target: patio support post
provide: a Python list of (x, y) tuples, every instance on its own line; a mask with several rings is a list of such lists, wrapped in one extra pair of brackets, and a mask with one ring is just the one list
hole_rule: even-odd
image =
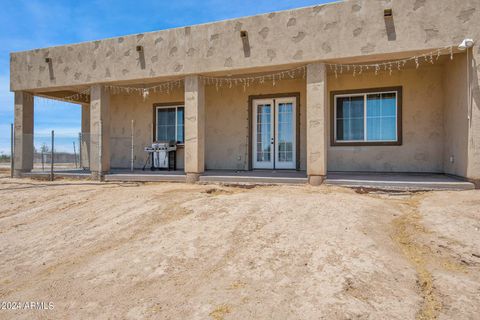
[(110, 171), (110, 143), (109, 139), (110, 133), (109, 107), (110, 101), (110, 94), (103, 85), (94, 85), (91, 87), (90, 114), (90, 160), (89, 162), (91, 173), (93, 179), (103, 180), (104, 175)]
[(21, 92), (15, 92), (14, 97), (14, 167), (14, 176), (19, 177), (22, 172), (30, 172), (33, 168), (33, 155), (34, 147), (33, 143), (34, 117), (34, 97), (30, 93), (19, 91)]
[(79, 145), (81, 158), (80, 160), (81, 168), (89, 168), (90, 140), (90, 106), (87, 104), (81, 104), (81, 124), (80, 147)]
[(185, 167), (186, 179), (188, 183), (193, 183), (199, 180), (200, 175), (204, 172), (204, 159), (205, 137), (205, 91), (203, 82), (198, 75), (194, 75), (185, 77)]
[(475, 184), (476, 189), (480, 189), (480, 47), (476, 44), (473, 48), (467, 49), (468, 67), (467, 73), (468, 79), (468, 118), (469, 122), (468, 131), (468, 153), (467, 174), (466, 176), (468, 180)]
[(307, 133), (306, 143), (307, 141), (307, 170), (308, 180), (311, 185), (319, 185), (323, 183), (327, 173), (327, 96), (327, 81), (326, 66), (320, 62), (307, 65), (306, 101)]

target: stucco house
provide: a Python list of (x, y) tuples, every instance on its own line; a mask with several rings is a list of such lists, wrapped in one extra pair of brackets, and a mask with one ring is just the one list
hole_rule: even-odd
[(479, 43), (463, 39), (480, 39), (480, 0), (352, 0), (212, 23), (69, 45), (11, 53), (11, 89), (15, 94), (15, 173), (19, 175), (32, 169), (33, 95), (78, 102), (82, 107), (82, 130), (88, 138), (89, 169), (93, 176), (100, 177), (114, 168), (130, 168), (130, 145), (114, 138), (130, 132), (133, 120), (136, 146), (133, 152), (134, 167), (140, 168), (145, 158), (144, 147), (156, 140), (177, 140), (177, 165), (189, 182), (197, 181), (207, 170), (290, 170), (304, 173), (311, 184), (321, 184), (328, 172), (385, 172), (442, 173), (458, 176), (480, 185), (480, 136)]

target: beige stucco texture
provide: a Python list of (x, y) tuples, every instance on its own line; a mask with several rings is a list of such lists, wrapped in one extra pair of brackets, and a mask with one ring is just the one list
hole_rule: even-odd
[[(455, 92), (460, 92), (465, 78), (463, 73), (465, 54), (456, 54), (454, 60), (435, 65), (424, 65), (418, 69), (412, 68), (395, 72), (390, 76), (387, 72), (376, 75), (372, 72), (364, 72), (361, 76), (342, 75), (337, 78), (332, 74), (328, 74), (327, 87), (328, 93), (334, 91), (403, 86), (402, 118), (403, 134), (403, 142), (401, 146), (330, 146), (330, 93), (328, 95), (326, 127), (327, 141), (327, 171), (425, 172), (446, 172), (459, 175), (465, 175), (466, 153), (466, 135), (461, 131), (466, 129), (466, 115), (461, 108), (463, 95)], [(300, 170), (306, 170), (306, 139), (306, 79), (301, 78), (279, 81), (274, 85), (270, 82), (245, 88), (240, 86), (216, 88), (213, 84), (205, 87), (205, 169), (248, 170), (250, 129), (249, 124), (249, 96), (294, 93), (300, 93), (299, 113), (300, 117)], [(111, 101), (111, 129), (112, 167), (130, 167), (130, 145), (131, 120), (135, 121), (134, 137), (135, 145), (135, 167), (142, 166), (145, 159), (143, 147), (151, 143), (153, 136), (153, 104), (158, 103), (169, 103), (183, 102), (183, 86), (169, 94), (152, 94), (144, 101), (140, 95), (113, 95)], [(183, 152), (179, 152), (179, 167), (183, 168)], [(453, 163), (449, 161), (453, 155)]]
[(468, 99), (466, 70), (467, 66), (467, 54), (457, 54), (454, 59), (445, 65), (443, 80), (444, 118), (444, 160), (443, 158), (444, 172), (460, 176), (466, 176), (468, 164), (468, 144), (469, 128), (468, 121), (469, 107), (467, 101)]
[[(249, 97), (276, 94), (299, 95), (298, 148), (298, 167), (319, 183), (327, 171), (409, 172), (434, 172), (458, 175), (480, 183), (480, 84), (480, 0), (351, 0), (231, 20), (70, 45), (11, 53), (11, 90), (16, 92), (16, 134), (29, 131), (29, 123), (33, 116), (33, 107), (21, 98), (25, 95), (36, 94), (67, 97), (66, 93), (79, 92), (90, 88), (91, 103), (83, 118), (90, 118), (90, 124), (82, 124), (82, 131), (90, 130), (90, 170), (106, 171), (110, 168), (130, 168), (133, 129), (134, 168), (142, 168), (147, 155), (144, 150), (154, 139), (154, 103), (185, 104), (185, 146), (178, 146), (178, 167), (193, 175), (201, 174), (205, 169), (251, 170), (251, 131)], [(393, 146), (331, 146), (331, 92), (402, 86), (402, 144)], [(423, 58), (418, 69), (412, 61), (401, 70), (381, 70), (377, 76), (371, 69), (355, 76), (348, 72), (335, 76), (328, 63), (363, 64), (379, 63), (426, 53), (453, 45), (454, 60), (445, 55), (431, 64)], [(206, 77), (251, 77), (304, 66), (307, 74), (292, 79), (260, 83), (219, 87), (203, 82)], [(180, 85), (166, 93), (151, 92), (146, 98), (134, 92), (103, 91), (104, 85), (131, 86), (149, 86), (176, 79)], [(31, 140), (18, 140), (15, 157), (20, 169), (29, 170)], [(465, 38), (473, 38), (477, 44), (466, 52), (460, 52), (456, 46)], [(383, 9), (392, 9), (393, 17), (386, 17)], [(248, 39), (240, 37), (246, 33)]]
[[(205, 169), (234, 170), (248, 170), (249, 144), (250, 135), (249, 122), (249, 96), (264, 95), (282, 93), (300, 93), (299, 118), (300, 126), (300, 169), (306, 170), (305, 91), (305, 81), (302, 77), (297, 79), (279, 81), (273, 86), (272, 82), (266, 82), (262, 85), (257, 84), (245, 88), (238, 86), (230, 88), (223, 86), (217, 90), (216, 86), (208, 85), (205, 88)], [(146, 154), (143, 148), (151, 144), (154, 136), (153, 120), (154, 114), (153, 110), (156, 103), (175, 105), (180, 102), (184, 104), (184, 89), (183, 85), (167, 94), (152, 93), (145, 100), (141, 95), (115, 94), (111, 95), (110, 116), (110, 130), (111, 168), (130, 168), (131, 138), (131, 131), (132, 119), (134, 122), (134, 168), (140, 168), (144, 165)], [(184, 169), (184, 147), (180, 146), (177, 154), (178, 168)]]
[[(139, 94), (111, 94), (110, 121), (110, 128), (111, 168), (130, 168), (131, 155), (132, 123), (133, 122), (134, 168), (142, 168), (146, 160), (147, 154), (143, 148), (152, 144), (154, 132), (153, 124), (154, 110), (154, 104), (172, 103), (172, 105), (184, 102), (184, 90), (183, 85), (167, 93), (152, 93), (145, 99)], [(183, 169), (184, 150), (183, 146), (178, 149), (177, 156), (179, 168)]]
[[(190, 74), (217, 72), (231, 72), (235, 70), (250, 70), (323, 60), (336, 59), (381, 55), (395, 56), (403, 52), (432, 49), (458, 43), (466, 36), (477, 37), (480, 32), (480, 19), (479, 0), (355, 0), (335, 3), (206, 24), (114, 38), (78, 44), (11, 53), (11, 90), (37, 90), (85, 85), (104, 82), (144, 80), (154, 81), (163, 77), (184, 76)], [(240, 31), (248, 32), (249, 56), (245, 52)], [(394, 19), (386, 22), (383, 11), (386, 7), (393, 9)], [(143, 46), (142, 52), (136, 52), (136, 46)], [(44, 62), (46, 57), (51, 58), (51, 63)]]
[[(371, 72), (354, 77), (350, 75), (329, 78), (328, 85), (329, 91), (403, 86), (403, 108), (402, 112), (403, 134), (403, 142), (401, 146), (329, 146), (327, 153), (328, 159), (328, 167), (330, 171), (362, 171), (407, 172), (443, 172), (443, 143), (444, 139), (443, 104), (444, 97), (442, 80), (444, 72), (443, 66), (427, 66), (418, 70), (410, 69), (392, 73), (382, 73), (376, 76)], [(331, 109), (328, 116), (331, 117)]]
[(249, 169), (249, 141), (252, 137), (249, 127), (250, 112), (249, 107), (249, 96), (258, 96), (275, 94), (300, 93), (299, 118), (300, 131), (299, 136), (300, 160), (300, 169), (305, 170), (306, 166), (306, 138), (305, 123), (306, 119), (305, 110), (305, 82), (303, 78), (277, 81), (274, 86), (272, 81), (267, 81), (263, 84), (257, 84), (244, 88), (240, 86), (229, 88), (221, 88), (217, 91), (215, 86), (206, 86), (206, 169), (228, 169), (245, 170)]

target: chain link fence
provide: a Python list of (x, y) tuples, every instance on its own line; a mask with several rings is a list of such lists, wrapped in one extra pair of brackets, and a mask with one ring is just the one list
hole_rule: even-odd
[[(17, 143), (24, 146), (33, 146), (30, 154), (30, 150), (22, 150), (24, 157), (18, 157), (17, 161), (28, 161), (24, 163), (15, 164), (27, 169), (31, 166), (30, 159), (30, 155), (33, 162), (32, 173), (34, 173), (89, 172), (91, 168), (90, 161), (98, 161), (97, 166), (100, 168), (101, 157), (91, 157), (92, 152), (100, 155), (100, 148), (108, 147), (110, 156), (110, 168), (121, 170), (127, 170), (131, 171), (138, 170), (151, 166), (151, 158), (149, 154), (144, 151), (144, 148), (151, 145), (151, 138), (148, 132), (140, 130), (135, 133), (133, 120), (130, 128), (119, 130), (112, 130), (108, 141), (101, 141), (98, 139), (92, 139), (91, 133), (68, 133), (42, 130), (33, 134), (24, 134), (16, 136), (12, 140), (12, 146)], [(11, 166), (10, 156), (4, 158), (0, 159), (0, 165), (4, 159), (6, 169)], [(109, 146), (102, 146), (101, 143), (107, 143)], [(15, 157), (13, 146), (12, 151)]]
[(82, 133), (74, 134), (57, 134), (52, 130), (49, 134), (42, 133), (30, 135), (24, 134), (22, 139), (33, 141), (33, 167), (32, 172), (68, 171), (74, 171), (89, 170), (89, 152), (88, 148), (89, 144), (89, 134)]

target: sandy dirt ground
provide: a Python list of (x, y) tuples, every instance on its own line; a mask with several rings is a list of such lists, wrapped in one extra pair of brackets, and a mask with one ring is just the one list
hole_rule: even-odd
[(0, 319), (38, 319), (285, 319), (480, 319), (480, 192), (379, 193), (324, 186), (258, 186), (251, 189), (216, 185), (191, 185), (172, 183), (141, 184), (62, 180), (51, 182), (10, 179), (4, 173), (0, 179), (0, 301), (30, 301), (53, 302), (51, 310), (0, 310)]

